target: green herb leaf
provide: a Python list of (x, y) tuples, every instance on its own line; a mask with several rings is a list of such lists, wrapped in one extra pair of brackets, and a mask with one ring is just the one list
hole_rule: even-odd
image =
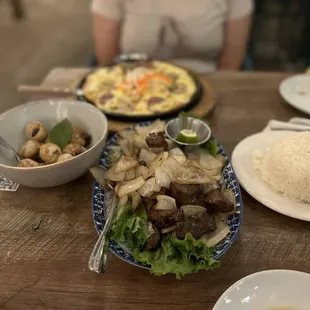
[(209, 139), (206, 143), (202, 145), (202, 148), (208, 150), (213, 157), (214, 157), (218, 154), (219, 150), (219, 147), (217, 142), (213, 137)]
[(72, 135), (72, 126), (71, 122), (67, 119), (64, 119), (64, 120), (55, 125), (52, 129), (49, 134), (49, 141), (57, 145), (62, 149), (70, 142)]
[(198, 119), (209, 125), (209, 123), (206, 119), (202, 118), (200, 118), (191, 113), (185, 112), (186, 111), (181, 111), (178, 116), (178, 117), (182, 118), (191, 117), (197, 119)]

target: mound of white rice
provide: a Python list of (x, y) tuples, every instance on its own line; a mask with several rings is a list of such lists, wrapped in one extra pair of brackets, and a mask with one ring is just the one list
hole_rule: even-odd
[(263, 179), (271, 188), (289, 198), (302, 202), (309, 203), (310, 201), (310, 132), (299, 132), (297, 133), (287, 135), (272, 145), (263, 155), (259, 161), (255, 160), (256, 166), (260, 171)]

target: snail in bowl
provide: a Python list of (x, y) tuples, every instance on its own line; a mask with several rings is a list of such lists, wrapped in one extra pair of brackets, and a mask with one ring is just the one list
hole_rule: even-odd
[(71, 143), (75, 143), (79, 144), (84, 147), (86, 147), (90, 144), (91, 140), (91, 136), (84, 132), (81, 128), (77, 127), (73, 127), (72, 130), (72, 132)]
[(23, 159), (18, 163), (18, 167), (26, 168), (33, 167), (38, 167), (44, 165), (42, 164), (41, 164), (31, 159), (27, 158), (24, 159)]
[(59, 157), (62, 153), (61, 149), (56, 144), (50, 143), (45, 143), (47, 144), (43, 144), (40, 148), (40, 152), (39, 154), (41, 159), (47, 164), (51, 164), (56, 163)]
[(48, 134), (48, 132), (44, 125), (39, 121), (33, 121), (27, 125), (25, 129), (26, 136), (30, 139), (33, 140), (41, 142), (43, 141), (47, 138)]
[(64, 154), (72, 154), (70, 155), (74, 156), (78, 155), (82, 153), (86, 150), (84, 147), (77, 143), (71, 143), (67, 145), (63, 150)]
[(25, 129), (26, 136), (29, 140), (26, 141), (19, 152), (23, 159), (21, 161), (18, 165), (20, 167), (36, 167), (58, 163), (70, 160), (86, 151), (89, 144), (90, 146), (91, 136), (89, 135), (79, 127), (73, 127), (69, 120), (66, 119), (58, 123), (49, 131), (48, 131), (41, 121), (33, 121), (28, 124)]
[(34, 158), (39, 154), (40, 148), (40, 144), (38, 141), (34, 140), (28, 140), (22, 147), (19, 153), (20, 153), (20, 155), (26, 158)]
[(75, 157), (74, 156), (70, 154), (66, 153), (62, 154), (58, 157), (57, 162), (63, 162), (71, 159)]

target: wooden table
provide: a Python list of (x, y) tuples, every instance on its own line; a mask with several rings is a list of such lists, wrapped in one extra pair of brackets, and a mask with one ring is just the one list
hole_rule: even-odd
[[(154, 277), (148, 271), (129, 265), (110, 254), (107, 275), (101, 276), (87, 270), (87, 260), (97, 237), (92, 221), (90, 201), (91, 197), (91, 179), (89, 175), (67, 185), (50, 189), (35, 189), (21, 188), (15, 193), (0, 192), (0, 309), (101, 309), (124, 310), (128, 309), (141, 310), (149, 309), (160, 310), (164, 309), (181, 310), (210, 310), (221, 294), (235, 281), (251, 273), (272, 268), (285, 268), (310, 272), (310, 233), (309, 224), (276, 213), (263, 206), (243, 192), (244, 210), (244, 220), (239, 237), (222, 260), (222, 267), (217, 270), (190, 275), (180, 282), (172, 276)], [(300, 114), (280, 100), (277, 88), (282, 79), (288, 75), (273, 73), (215, 73), (207, 76), (217, 90), (219, 97), (217, 106), (209, 119), (214, 132), (230, 155), (237, 143), (243, 138), (262, 129), (270, 118), (284, 120)]]

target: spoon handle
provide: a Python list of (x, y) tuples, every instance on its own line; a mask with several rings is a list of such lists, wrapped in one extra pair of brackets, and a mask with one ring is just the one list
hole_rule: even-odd
[(66, 95), (76, 95), (76, 91), (70, 88), (61, 88), (54, 86), (56, 87), (46, 87), (34, 85), (20, 85), (18, 88), (18, 92), (27, 93), (43, 94)]
[(90, 270), (99, 273), (105, 273), (107, 265), (108, 241), (109, 241), (108, 234), (112, 225), (115, 212), (116, 211), (117, 201), (115, 192), (114, 191), (106, 192), (106, 196), (111, 196), (106, 198), (105, 197), (106, 206), (106, 210), (109, 211), (107, 219), (102, 231), (97, 241), (91, 254), (89, 259), (88, 266)]
[(18, 164), (19, 161), (20, 163), (20, 158), (19, 156), (12, 146), (7, 143), (6, 140), (4, 140), (0, 135), (0, 145), (4, 146), (7, 149), (13, 154)]

